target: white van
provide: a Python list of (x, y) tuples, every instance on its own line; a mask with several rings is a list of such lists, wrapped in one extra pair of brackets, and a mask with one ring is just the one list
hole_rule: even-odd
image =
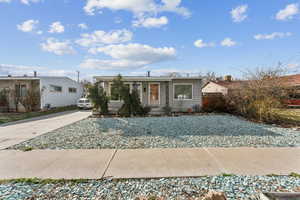
[(92, 105), (91, 101), (89, 99), (85, 98), (80, 98), (77, 103), (77, 107), (81, 109), (92, 109), (93, 106)]

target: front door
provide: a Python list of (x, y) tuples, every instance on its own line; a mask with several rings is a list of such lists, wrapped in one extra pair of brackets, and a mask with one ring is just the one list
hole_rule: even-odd
[(149, 104), (152, 105), (159, 105), (160, 103), (160, 84), (158, 83), (150, 83), (149, 86)]

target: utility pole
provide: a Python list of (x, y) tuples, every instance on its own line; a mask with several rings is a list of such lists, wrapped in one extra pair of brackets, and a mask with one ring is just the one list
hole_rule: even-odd
[(80, 71), (76, 71), (77, 73), (77, 80), (79, 84), (80, 81)]

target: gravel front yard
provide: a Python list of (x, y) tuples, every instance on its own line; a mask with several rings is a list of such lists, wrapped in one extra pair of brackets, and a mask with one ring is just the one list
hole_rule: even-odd
[(223, 176), (215, 176), (213, 177), (189, 178), (155, 179), (123, 180), (106, 180), (98, 181), (92, 180), (81, 183), (51, 183), (46, 184), (12, 183), (0, 184), (0, 198), (3, 199), (62, 199), (104, 199), (110, 200), (123, 199), (134, 199), (141, 196), (146, 197), (165, 197), (165, 199), (188, 199), (200, 197), (206, 194), (209, 190), (224, 191), (229, 200), (245, 199), (250, 200), (256, 200), (255, 196), (261, 191), (266, 192), (278, 192), (282, 191), (287, 192), (300, 192), (300, 179), (298, 178), (283, 176), (278, 177), (256, 176), (231, 176), (227, 177)]
[(244, 146), (251, 147), (300, 147), (300, 131), (287, 128), (283, 128), (250, 122), (230, 115), (205, 115), (202, 116), (164, 117), (142, 118), (110, 118), (98, 119), (90, 118), (62, 128), (35, 138), (14, 146), (10, 149), (24, 149), (28, 148), (39, 149), (90, 149), (113, 148), (125, 149), (144, 148), (174, 148), (197, 147), (240, 147)]

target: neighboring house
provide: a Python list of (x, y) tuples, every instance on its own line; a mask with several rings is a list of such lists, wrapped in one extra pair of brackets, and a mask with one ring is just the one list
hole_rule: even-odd
[[(196, 105), (202, 107), (202, 94), (201, 90), (202, 82), (202, 78), (198, 77), (162, 77), (142, 76), (138, 77), (124, 76), (123, 79), (124, 83), (128, 85), (131, 90), (135, 87), (138, 89), (140, 96), (141, 101), (143, 105), (152, 107), (152, 113), (162, 113), (165, 106), (170, 106), (174, 112), (178, 111), (185, 112), (189, 109)], [(115, 90), (112, 84), (114, 76), (94, 76), (95, 81), (100, 83), (110, 98), (109, 109), (115, 113), (123, 104)]]
[(220, 94), (227, 95), (228, 93), (228, 88), (220, 84), (217, 83), (219, 82), (210, 81), (208, 82), (203, 86), (202, 91), (202, 92), (204, 95), (209, 94)]
[(300, 74), (296, 74), (296, 75), (283, 76), (282, 79), (283, 79), (283, 83), (288, 87), (292, 89), (293, 89), (293, 95), (291, 95), (289, 100), (287, 102), (289, 106), (300, 106)]
[[(65, 106), (76, 105), (77, 100), (82, 96), (83, 92), (83, 88), (81, 84), (67, 77), (41, 76), (22, 76), (24, 77), (10, 76), (5, 77), (1, 76), (0, 79), (0, 90), (6, 90), (10, 92), (9, 99), (9, 109), (13, 111), (16, 110), (15, 99), (16, 97), (21, 98), (25, 98), (29, 93), (29, 91), (35, 91), (38, 95), (39, 101), (38, 105), (36, 109), (42, 109), (50, 107), (61, 107)], [(20, 106), (24, 108), (24, 105), (20, 105)]]
[(227, 81), (210, 81), (205, 84), (202, 88), (203, 95), (216, 94), (218, 94), (227, 95), (230, 90), (234, 90), (239, 88), (244, 81), (233, 81), (229, 80)]
[[(242, 86), (241, 85), (246, 83), (249, 81), (233, 81), (230, 79), (223, 81), (210, 81), (205, 84), (202, 88), (203, 95), (218, 94), (227, 95), (230, 91), (238, 89)], [(300, 104), (300, 74), (295, 74), (297, 75), (292, 75), (284, 76), (280, 77), (279, 82), (280, 80), (282, 85), (289, 89), (293, 89), (293, 95), (290, 96), (290, 99), (287, 100), (287, 104), (293, 106), (299, 106)]]
[(292, 87), (298, 90), (300, 94), (300, 74), (295, 74), (297, 75), (292, 75), (284, 76), (282, 77), (284, 84), (288, 85), (286, 86)]

